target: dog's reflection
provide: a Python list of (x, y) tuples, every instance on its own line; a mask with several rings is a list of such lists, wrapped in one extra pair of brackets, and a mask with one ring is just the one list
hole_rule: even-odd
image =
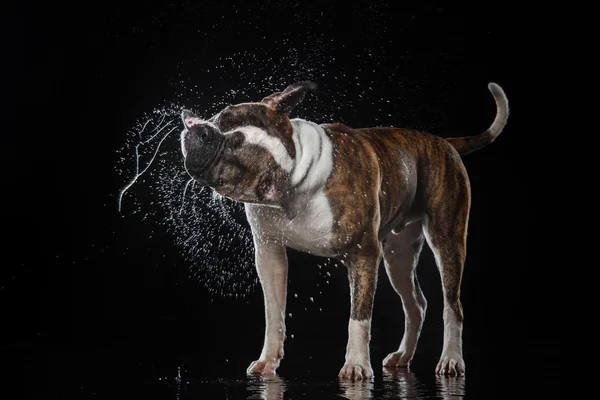
[(410, 398), (417, 397), (423, 394), (424, 385), (418, 380), (414, 373), (407, 368), (383, 368), (383, 386), (390, 392), (394, 394), (396, 398)]
[(437, 391), (439, 396), (444, 399), (451, 399), (462, 398), (466, 395), (465, 386), (465, 376), (443, 376), (437, 375), (436, 377), (437, 383), (436, 381)]
[(343, 397), (350, 400), (367, 399), (373, 399), (373, 380), (360, 380), (358, 381), (340, 381), (340, 386), (343, 393)]
[(247, 387), (248, 395), (247, 399), (274, 400), (280, 400), (284, 398), (284, 393), (286, 389), (286, 385), (284, 380), (278, 376), (270, 377), (260, 377), (249, 377)]
[[(465, 376), (441, 376), (437, 375), (434, 381), (432, 376), (424, 382), (420, 381), (410, 369), (404, 368), (384, 368), (381, 381), (368, 380), (358, 381), (339, 381), (339, 387), (342, 397), (350, 400), (382, 398), (388, 399), (407, 398), (426, 398), (431, 396), (435, 393), (435, 398), (450, 399), (465, 398)], [(248, 377), (247, 386), (247, 398), (265, 400), (283, 400), (288, 385), (284, 379), (278, 376), (272, 377)]]
[[(386, 397), (393, 398), (418, 398), (427, 397), (432, 394), (432, 382), (429, 383), (421, 382), (411, 370), (406, 368), (383, 368), (383, 386), (386, 393)], [(465, 385), (465, 376), (446, 376), (436, 375), (435, 382), (435, 396), (444, 399), (452, 399), (463, 398), (466, 396)]]

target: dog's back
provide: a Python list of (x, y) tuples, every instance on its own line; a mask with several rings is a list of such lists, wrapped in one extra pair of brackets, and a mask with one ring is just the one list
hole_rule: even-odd
[[(333, 145), (334, 169), (328, 185), (331, 190), (340, 191), (340, 187), (347, 188), (345, 193), (337, 193), (329, 198), (344, 198), (346, 205), (355, 192), (363, 192), (376, 188), (379, 201), (380, 223), (379, 229), (380, 237), (384, 237), (393, 229), (404, 224), (410, 223), (412, 219), (427, 213), (431, 207), (438, 207), (443, 198), (449, 196), (457, 197), (468, 203), (470, 198), (470, 189), (468, 176), (460, 156), (481, 149), (494, 141), (504, 128), (508, 117), (508, 101), (502, 89), (493, 82), (488, 86), (493, 95), (497, 106), (497, 115), (491, 127), (480, 135), (445, 139), (422, 131), (400, 128), (379, 127), (355, 129), (340, 123), (333, 123), (321, 125), (331, 138)], [(378, 176), (379, 185), (372, 185), (368, 177)], [(339, 180), (346, 180), (345, 184), (339, 185)], [(348, 174), (346, 169), (350, 169), (353, 174)]]

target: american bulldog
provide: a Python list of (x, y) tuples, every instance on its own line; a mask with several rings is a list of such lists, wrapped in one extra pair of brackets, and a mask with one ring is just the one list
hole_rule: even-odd
[(290, 113), (308, 92), (316, 88), (313, 82), (300, 82), (257, 101), (228, 106), (207, 121), (188, 110), (181, 111), (184, 128), (180, 136), (186, 171), (200, 184), (210, 186), (219, 194), (244, 203), (255, 246), (255, 261), (264, 296), (266, 327), (264, 343), (260, 357), (249, 365), (247, 372), (253, 374), (274, 375), (284, 354), (286, 293), (288, 268), (286, 247), (340, 260), (347, 268), (350, 284), (351, 306), (345, 362), (339, 373), (341, 379), (370, 379), (373, 375), (369, 353), (371, 317), (379, 265), (382, 259), (391, 284), (402, 299), (405, 317), (405, 332), (398, 349), (387, 356), (382, 363), (387, 367), (408, 367), (415, 353), (427, 306), (414, 270), (425, 241), (433, 252), (441, 277), (444, 301), (444, 342), (436, 372), (440, 374), (464, 374), (465, 368), (462, 352), (462, 333), (463, 313), (460, 300), (461, 281), (466, 254), (466, 243), (470, 201), (470, 184), (461, 156), (485, 147), (496, 139), (506, 124), (509, 112), (507, 99), (501, 87), (493, 83), (488, 86), (496, 102), (497, 113), (494, 121), (486, 131), (476, 136), (445, 138), (410, 129), (383, 127), (357, 129), (338, 123), (319, 124), (299, 118), (290, 118)]

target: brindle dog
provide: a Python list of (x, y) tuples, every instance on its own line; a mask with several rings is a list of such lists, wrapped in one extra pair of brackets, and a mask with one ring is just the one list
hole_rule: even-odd
[(463, 313), (460, 300), (460, 286), (466, 254), (467, 228), (470, 204), (470, 183), (460, 156), (479, 149), (493, 142), (503, 130), (508, 118), (508, 101), (501, 87), (491, 82), (488, 86), (497, 104), (497, 115), (489, 129), (477, 136), (446, 139), (415, 130), (395, 128), (374, 128), (356, 129), (337, 123), (319, 125), (300, 119), (289, 119), (290, 112), (315, 85), (309, 81), (292, 85), (257, 102), (230, 105), (208, 120), (202, 120), (188, 110), (181, 112), (184, 125), (181, 140), (186, 170), (199, 183), (210, 186), (220, 194), (244, 203), (254, 240), (256, 265), (264, 295), (266, 318), (265, 340), (260, 358), (249, 365), (248, 374), (274, 375), (284, 354), (287, 271), (286, 247), (340, 260), (348, 269), (351, 297), (351, 310), (345, 363), (338, 376), (343, 379), (367, 379), (373, 376), (369, 355), (370, 324), (379, 263), (382, 258), (390, 281), (402, 300), (405, 314), (405, 332), (398, 350), (389, 354), (382, 363), (387, 367), (409, 366), (414, 355), (427, 307), (415, 273), (418, 258), (425, 240), (433, 251), (443, 284), (444, 304), (444, 344), (436, 372), (442, 374), (464, 374), (465, 368), (462, 353), (462, 331)]

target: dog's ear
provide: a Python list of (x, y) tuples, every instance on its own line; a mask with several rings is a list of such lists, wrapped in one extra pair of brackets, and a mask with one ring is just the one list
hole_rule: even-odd
[(266, 104), (278, 111), (278, 112), (287, 113), (291, 112), (296, 105), (302, 100), (307, 92), (316, 90), (317, 86), (314, 82), (310, 82), (302, 82), (290, 85), (282, 92), (275, 93), (263, 98), (261, 102)]

